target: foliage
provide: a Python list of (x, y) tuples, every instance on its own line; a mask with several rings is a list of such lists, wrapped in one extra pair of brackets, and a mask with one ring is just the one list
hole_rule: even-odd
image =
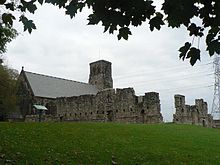
[(99, 165), (108, 164), (153, 164), (174, 165), (185, 164), (196, 165), (200, 164), (213, 165), (218, 165), (220, 162), (219, 156), (220, 148), (220, 135), (218, 129), (205, 128), (197, 126), (187, 125), (163, 124), (152, 125), (136, 124), (90, 123), (0, 123), (0, 164), (6, 162), (12, 162), (12, 164), (95, 164)]
[[(21, 0), (19, 4), (15, 4), (15, 0), (8, 1), (2, 0), (0, 4), (8, 11), (2, 14), (2, 20), (4, 24), (11, 26), (16, 18), (13, 14), (14, 11), (18, 11), (22, 14), (19, 17), (19, 21), (23, 23), (24, 27), (24, 31), (32, 32), (36, 27), (32, 20), (30, 20), (24, 15), (28, 12), (34, 14), (37, 9), (37, 4), (49, 3), (64, 9), (66, 10), (66, 14), (72, 18), (85, 7), (88, 7), (92, 9), (92, 13), (88, 17), (89, 25), (95, 25), (100, 23), (104, 28), (104, 32), (108, 32), (112, 35), (116, 30), (118, 33), (118, 39), (122, 38), (127, 40), (131, 34), (130, 27), (133, 26), (141, 26), (146, 20), (149, 24), (149, 27), (152, 32), (155, 29), (160, 30), (162, 25), (166, 25), (172, 28), (178, 28), (181, 26), (185, 27), (189, 32), (189, 36), (200, 38), (201, 37), (206, 36), (206, 49), (211, 56), (216, 53), (220, 54), (220, 0), (175, 0), (175, 4), (173, 0), (165, 0), (161, 1), (162, 7), (160, 11), (156, 11), (155, 7), (153, 4), (154, 0), (129, 0), (131, 1), (123, 0), (74, 0), (70, 1), (66, 0), (29, 0), (31, 1)], [(185, 43), (185, 45), (179, 49), (181, 59), (189, 58), (191, 65), (195, 64), (197, 60), (200, 60), (200, 48), (194, 46), (193, 39), (191, 44)], [(207, 33), (204, 33), (206, 29)]]
[(17, 73), (13, 70), (6, 67), (7, 66), (0, 65), (0, 116), (1, 120), (5, 120), (3, 119), (11, 112), (15, 110), (16, 106), (16, 95), (15, 91), (16, 85), (16, 77)]
[(11, 42), (13, 38), (14, 39), (17, 35), (17, 31), (11, 27), (9, 26), (5, 26), (1, 24), (0, 25), (0, 54), (5, 53), (6, 51), (6, 47), (7, 43)]

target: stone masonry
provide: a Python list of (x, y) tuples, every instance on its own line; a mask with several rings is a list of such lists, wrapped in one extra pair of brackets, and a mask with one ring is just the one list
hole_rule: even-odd
[(159, 94), (154, 92), (147, 93), (142, 97), (135, 96), (133, 88), (126, 88), (124, 89), (108, 89), (98, 92), (96, 96), (90, 95), (85, 95), (77, 97), (57, 98), (57, 109), (58, 115), (62, 120), (73, 121), (99, 121), (106, 122), (104, 121), (113, 122), (111, 121), (134, 123), (158, 123), (162, 122), (162, 116), (160, 112), (160, 107)]
[[(65, 96), (60, 96), (52, 97), (40, 95), (41, 91), (45, 94), (45, 90), (39, 90), (43, 85), (47, 83), (47, 79), (54, 79), (54, 81), (50, 81), (50, 83), (63, 81), (68, 84), (70, 80), (65, 80), (48, 76), (46, 76), (29, 72), (28, 74), (22, 71), (19, 78), (19, 89), (18, 93), (20, 100), (19, 108), (27, 121), (38, 121), (38, 115), (34, 109), (32, 108), (34, 104), (45, 105), (49, 109), (43, 115), (43, 120), (48, 121), (54, 120), (65, 121), (89, 121), (112, 122), (144, 123), (159, 123), (163, 121), (160, 105), (159, 93), (153, 92), (149, 92), (142, 96), (136, 96), (133, 88), (115, 89), (113, 87), (112, 71), (110, 62), (101, 60), (91, 63), (90, 64), (90, 72), (88, 85), (96, 86), (97, 90), (96, 94), (85, 94), (79, 95)], [(79, 90), (86, 92), (84, 88), (80, 88)], [(33, 89), (34, 89), (39, 93), (36, 95)], [(29, 81), (32, 79), (31, 84)], [(52, 91), (46, 91), (50, 93)], [(49, 84), (50, 86), (54, 84)]]
[(210, 115), (212, 114), (208, 114), (208, 110), (207, 103), (202, 99), (196, 99), (195, 101), (195, 105), (186, 105), (185, 102), (185, 96), (181, 95), (176, 95), (174, 96), (175, 102), (175, 106), (176, 112), (173, 116), (173, 121), (174, 123), (191, 124), (200, 125), (206, 127), (213, 127), (213, 117)]

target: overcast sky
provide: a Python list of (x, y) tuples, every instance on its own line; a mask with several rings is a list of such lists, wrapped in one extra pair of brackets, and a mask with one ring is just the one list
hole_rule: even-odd
[[(213, 96), (213, 90), (214, 78), (212, 60), (204, 49), (203, 38), (199, 45), (202, 50), (201, 62), (197, 62), (196, 66), (192, 67), (188, 61), (180, 61), (178, 55), (178, 49), (187, 41), (193, 41), (189, 37), (185, 29), (178, 29), (174, 30), (164, 27), (159, 31), (150, 32), (148, 24), (144, 24), (140, 27), (131, 29), (133, 34), (128, 41), (123, 40), (117, 41), (117, 33), (113, 35), (103, 33), (103, 27), (100, 25), (96, 26), (88, 25), (87, 17), (89, 13), (89, 9), (79, 14), (72, 19), (65, 15), (64, 11), (50, 5), (44, 5), (43, 7), (39, 7), (37, 11), (34, 15), (30, 15), (29, 18), (33, 19), (38, 29), (34, 30), (31, 35), (22, 32), (22, 27), (17, 26), (20, 30), (20, 35), (8, 45), (8, 50), (6, 54), (7, 63), (12, 67), (20, 71), (23, 65), (25, 70), (38, 73), (84, 82), (88, 82), (89, 70), (89, 63), (102, 59), (112, 62), (113, 74), (114, 88), (134, 87), (137, 95), (142, 95), (146, 92), (154, 91), (160, 93), (161, 105), (162, 113), (164, 117), (164, 121), (172, 121), (172, 116), (174, 112), (174, 94), (181, 94), (186, 95), (186, 104), (194, 104), (194, 99), (199, 98), (204, 98), (208, 103), (210, 112)], [(198, 45), (198, 40), (195, 39), (193, 44)]]

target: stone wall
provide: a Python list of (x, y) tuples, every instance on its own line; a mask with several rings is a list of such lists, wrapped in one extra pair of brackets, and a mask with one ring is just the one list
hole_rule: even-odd
[(32, 103), (33, 95), (32, 96), (32, 91), (28, 82), (23, 71), (24, 70), (22, 70), (20, 75), (18, 79), (18, 87), (17, 96), (18, 100), (17, 104), (18, 104), (17, 106), (23, 118), (25, 118), (26, 115), (31, 113), (32, 105), (31, 107)]
[(40, 116), (36, 114), (34, 115), (26, 115), (25, 122), (59, 122), (60, 120), (60, 118), (56, 116), (43, 114), (41, 117), (41, 118), (40, 120)]
[(109, 89), (103, 90), (97, 93), (97, 95), (85, 95), (77, 97), (67, 97), (57, 98), (56, 102), (57, 108), (57, 114), (61, 120), (68, 121), (99, 121), (106, 122), (106, 121), (110, 122), (114, 121), (118, 122), (141, 123), (158, 123), (162, 122), (162, 116), (160, 112), (160, 105), (159, 94), (154, 92), (146, 93), (145, 96), (142, 96), (143, 99), (138, 98), (135, 94), (133, 88), (125, 88), (123, 89)]
[(113, 88), (112, 70), (111, 66), (111, 62), (109, 62), (104, 60), (101, 60), (91, 63), (90, 64), (89, 84), (96, 85), (96, 87), (100, 90), (102, 90), (108, 88)]
[(19, 77), (19, 87), (18, 94), (20, 98), (19, 107), (25, 119), (26, 116), (26, 121), (39, 121), (39, 116), (38, 112), (33, 109), (33, 105), (36, 104), (46, 106), (48, 110), (44, 113), (42, 117), (42, 121), (46, 121), (57, 120), (57, 117), (61, 121), (89, 121), (112, 122), (144, 123), (159, 123), (163, 121), (161, 113), (160, 105), (159, 94), (154, 92), (145, 93), (145, 96), (136, 96), (133, 88), (113, 89), (113, 83), (112, 76), (111, 63), (107, 61), (102, 60), (95, 62), (90, 64), (90, 70), (89, 83), (97, 86), (99, 92), (95, 95), (85, 95), (70, 97), (48, 98), (41, 97), (35, 96), (25, 75), (23, 70)]
[(175, 106), (176, 112), (173, 116), (173, 121), (174, 123), (191, 124), (199, 125), (207, 127), (213, 127), (213, 119), (211, 115), (209, 114), (208, 113), (208, 107), (206, 101), (205, 103), (203, 99), (196, 99), (195, 101), (195, 105), (186, 105), (185, 102), (185, 96), (181, 95), (176, 95), (174, 96), (175, 102)]

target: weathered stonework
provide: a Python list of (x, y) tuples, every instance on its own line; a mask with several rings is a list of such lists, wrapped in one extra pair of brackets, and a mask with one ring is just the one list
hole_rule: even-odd
[(26, 118), (26, 114), (27, 115), (33, 114), (31, 115), (37, 114), (33, 111), (35, 111), (33, 108), (33, 104), (45, 105), (48, 109), (49, 110), (45, 112), (45, 114), (56, 115), (57, 113), (55, 99), (53, 98), (48, 98), (36, 96), (33, 95), (33, 92), (31, 88), (23, 71), (22, 71), (19, 77), (19, 82), (17, 95), (19, 99), (18, 102), (18, 108), (20, 111), (23, 117)]
[(195, 101), (195, 105), (186, 105), (185, 102), (185, 96), (181, 95), (176, 95), (174, 96), (175, 102), (175, 106), (176, 112), (173, 116), (173, 121), (174, 123), (191, 124), (200, 125), (206, 127), (213, 127), (213, 117), (210, 115), (212, 114), (208, 114), (208, 110), (207, 103), (202, 100), (204, 99), (196, 99)]
[[(47, 107), (48, 111), (42, 114), (42, 121), (49, 121), (53, 120), (57, 121), (58, 118), (61, 121), (89, 121), (112, 122), (144, 123), (159, 123), (163, 121), (160, 107), (160, 103), (159, 94), (155, 92), (151, 92), (147, 93), (143, 96), (136, 96), (133, 88), (113, 89), (113, 83), (112, 76), (111, 63), (107, 61), (102, 60), (90, 63), (90, 69), (89, 84), (95, 85), (99, 91), (95, 94), (86, 94), (77, 96), (59, 97), (52, 98), (39, 96), (34, 95), (31, 84), (29, 82), (24, 70), (22, 71), (19, 78), (20, 86), (18, 94), (20, 98), (19, 106), (25, 117), (27, 121), (39, 121), (39, 116), (33, 108), (33, 104), (43, 105)], [(33, 75), (36, 81), (38, 81), (35, 76), (39, 76), (39, 78), (50, 78), (50, 76), (46, 76), (42, 75), (29, 73), (29, 75)], [(56, 81), (60, 81), (59, 78), (55, 78)], [(39, 91), (38, 90), (35, 85), (35, 90)], [(81, 91), (85, 89), (80, 88)]]
[[(63, 98), (57, 98), (57, 109), (58, 115), (61, 120), (80, 121), (100, 121), (104, 122), (106, 121), (110, 122), (115, 121), (119, 122), (140, 123), (158, 123), (162, 122), (162, 116), (160, 112), (159, 94), (154, 92), (146, 93), (143, 97), (143, 101), (138, 102), (138, 97), (134, 95), (134, 90), (131, 88), (127, 88), (123, 89), (109, 89), (101, 91), (95, 96), (91, 95), (85, 95), (77, 97)], [(153, 99), (150, 98), (153, 97)]]
[(113, 88), (112, 71), (111, 67), (111, 63), (107, 61), (103, 60), (99, 60), (101, 61), (95, 61), (97, 62), (90, 63), (90, 68), (89, 83), (93, 85), (96, 85), (99, 90), (102, 90), (108, 88)]

